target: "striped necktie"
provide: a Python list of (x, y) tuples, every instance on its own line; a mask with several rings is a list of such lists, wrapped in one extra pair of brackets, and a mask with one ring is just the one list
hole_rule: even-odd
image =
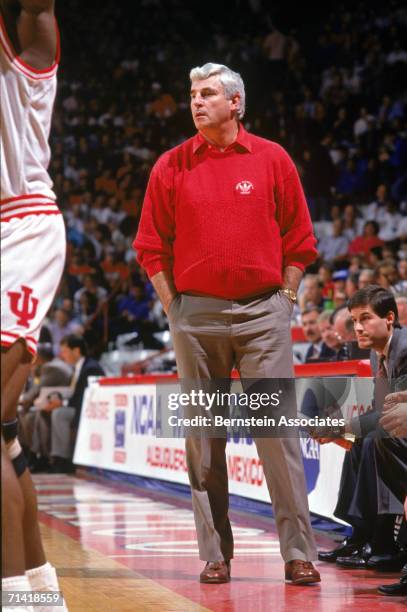
[(385, 396), (390, 392), (390, 385), (388, 379), (388, 374), (384, 364), (385, 360), (385, 356), (381, 354), (379, 361), (375, 379), (375, 389), (374, 398), (376, 410), (381, 412)]
[(387, 380), (387, 372), (385, 366), (385, 355), (382, 354), (380, 357), (378, 368), (376, 373), (376, 377), (379, 378), (386, 378)]

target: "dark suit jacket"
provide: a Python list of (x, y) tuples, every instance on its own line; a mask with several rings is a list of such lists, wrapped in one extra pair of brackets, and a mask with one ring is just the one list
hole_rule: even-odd
[(358, 344), (356, 341), (346, 342), (347, 349), (348, 359), (352, 360), (359, 359), (357, 360), (363, 359), (367, 359), (370, 357), (370, 353), (369, 349), (363, 349), (359, 348)]
[(78, 427), (82, 405), (83, 398), (88, 382), (89, 376), (104, 376), (105, 372), (98, 362), (92, 358), (86, 357), (79, 374), (73, 393), (69, 401), (69, 406), (75, 408), (76, 413), (73, 423), (74, 428)]
[(321, 348), (320, 352), (317, 358), (312, 358), (313, 352), (313, 345), (312, 342), (308, 348), (305, 357), (305, 363), (312, 363), (324, 361), (329, 361), (335, 356), (335, 352), (331, 349), (322, 341)]
[[(393, 336), (390, 344), (387, 363), (388, 375), (388, 393), (397, 390), (407, 389), (407, 326), (400, 329), (394, 329)], [(376, 429), (380, 417), (382, 406), (377, 405), (377, 397), (375, 392), (375, 409), (357, 419), (360, 426), (361, 435), (363, 436)], [(375, 351), (371, 351), (370, 360), (373, 374), (376, 376), (378, 365), (377, 355)]]

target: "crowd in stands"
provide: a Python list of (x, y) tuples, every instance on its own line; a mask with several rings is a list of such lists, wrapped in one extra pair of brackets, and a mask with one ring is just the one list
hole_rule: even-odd
[(330, 311), (344, 304), (348, 296), (368, 278), (402, 296), (407, 296), (407, 86), (407, 11), (398, 0), (379, 6), (360, 3), (319, 8), (318, 13), (301, 11), (297, 18), (274, 14), (267, 2), (243, 0), (228, 4), (228, 11), (209, 1), (204, 9), (175, 0), (144, 0), (138, 4), (137, 20), (126, 18), (126, 3), (103, 2), (96, 13), (90, 5), (74, 0), (68, 6), (58, 5), (62, 42), (62, 62), (51, 138), (52, 158), (50, 170), (67, 226), (68, 246), (66, 271), (41, 340), (51, 342), (56, 353), (62, 336), (73, 332), (84, 335), (94, 354), (98, 355), (123, 334), (136, 331), (146, 348), (160, 348), (154, 332), (166, 329), (166, 318), (146, 276), (136, 263), (132, 242), (136, 232), (144, 192), (151, 167), (162, 152), (195, 134), (189, 110), (189, 69), (209, 61), (225, 63), (241, 73), (246, 84), (247, 98), (246, 129), (282, 144), (293, 157), (301, 175), (317, 237), (320, 257), (301, 285), (299, 307), (295, 310), (293, 324), (301, 324), (302, 312), (311, 306)]

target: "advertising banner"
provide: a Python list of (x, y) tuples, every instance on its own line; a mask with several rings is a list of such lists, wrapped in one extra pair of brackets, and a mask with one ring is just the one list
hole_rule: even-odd
[[(156, 436), (156, 384), (100, 386), (96, 383), (88, 387), (85, 394), (74, 457), (74, 462), (80, 465), (99, 468), (177, 483), (188, 484), (184, 440), (180, 438), (165, 438)], [(310, 508), (313, 513), (332, 519), (336, 503), (345, 449), (333, 443), (322, 445), (312, 438), (301, 437), (300, 442), (306, 477)], [(266, 502), (270, 500), (261, 462), (257, 455), (255, 442), (249, 437), (241, 438), (231, 436), (226, 449), (230, 493), (251, 499)], [(358, 406), (352, 392), (348, 394), (345, 412), (355, 414), (369, 409), (368, 403), (371, 387), (365, 388), (366, 403)]]

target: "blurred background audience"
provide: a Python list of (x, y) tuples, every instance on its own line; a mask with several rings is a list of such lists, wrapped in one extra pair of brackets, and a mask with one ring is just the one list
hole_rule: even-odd
[(69, 247), (65, 275), (46, 326), (55, 353), (62, 337), (68, 333), (83, 333), (94, 356), (118, 347), (118, 338), (133, 333), (140, 348), (155, 349), (164, 346), (156, 335), (168, 326), (147, 278), (137, 265), (131, 245), (136, 231), (146, 183), (151, 167), (162, 152), (194, 134), (189, 108), (189, 68), (209, 60), (228, 64), (241, 73), (246, 83), (248, 105), (244, 123), (248, 130), (281, 143), (294, 158), (302, 178), (318, 242), (320, 258), (305, 277), (300, 288), (299, 307), (294, 310), (293, 325), (301, 325), (302, 311), (311, 306), (332, 310), (344, 303), (353, 290), (375, 281), (402, 297), (407, 297), (407, 198), (406, 63), (407, 17), (401, 1), (378, 7), (363, 3), (311, 9), (297, 7), (295, 15), (262, 2), (239, 1), (231, 4), (227, 11), (220, 10), (218, 3), (208, 0), (203, 11), (175, 0), (142, 0), (136, 20), (123, 20), (123, 10), (110, 0), (101, 5), (96, 15), (91, 7), (74, 0), (68, 6), (57, 6), (62, 27), (62, 65), (51, 139), (52, 151), (51, 172), (58, 198), (66, 220)]

